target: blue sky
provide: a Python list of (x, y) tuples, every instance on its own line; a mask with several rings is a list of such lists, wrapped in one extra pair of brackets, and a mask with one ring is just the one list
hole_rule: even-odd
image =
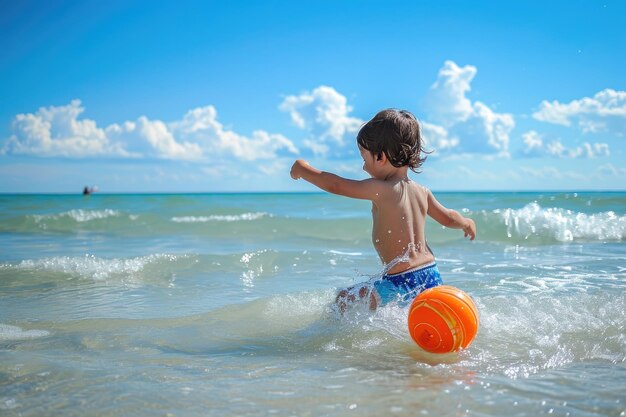
[(626, 50), (625, 1), (511, 1), (410, 1), (275, 1), (257, 2), (169, 1), (25, 1), (0, 3), (0, 175), (0, 192), (75, 192), (96, 184), (102, 192), (313, 191), (312, 186), (289, 179), (289, 169), (294, 159), (303, 158), (322, 169), (353, 178), (365, 178), (354, 140), (359, 126), (384, 107), (410, 109), (422, 123), (424, 140), (433, 152), (414, 179), (436, 190), (626, 190)]

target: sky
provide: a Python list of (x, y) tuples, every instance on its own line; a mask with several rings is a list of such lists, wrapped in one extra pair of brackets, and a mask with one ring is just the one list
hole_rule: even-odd
[(0, 193), (81, 192), (84, 186), (97, 186), (100, 192), (296, 192), (316, 190), (311, 184), (290, 179), (289, 170), (295, 159), (304, 158), (316, 167), (355, 179), (366, 178), (355, 140), (360, 126), (385, 107), (410, 110), (420, 120), (425, 148), (431, 151), (419, 174), (410, 177), (436, 191), (626, 190), (626, 24), (626, 2), (585, 0), (553, 1), (269, 1), (12, 1), (0, 0)]

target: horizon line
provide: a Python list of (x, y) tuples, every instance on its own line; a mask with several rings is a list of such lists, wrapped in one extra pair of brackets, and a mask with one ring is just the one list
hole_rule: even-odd
[[(103, 195), (190, 195), (194, 194), (199, 195), (226, 195), (249, 194), (326, 194), (333, 195), (333, 194), (322, 190), (320, 191), (136, 191), (110, 191), (104, 192), (98, 191), (86, 196)], [(568, 189), (543, 189), (514, 190), (498, 189), (474, 190), (442, 190), (430, 189), (436, 193), (551, 193), (621, 193), (626, 192), (626, 189), (584, 189), (580, 190)], [(47, 192), (43, 191), (39, 192), (6, 192), (0, 191), (0, 196), (18, 196), (22, 195), (26, 196), (49, 195), (68, 195), (85, 196), (80, 192), (54, 191)]]

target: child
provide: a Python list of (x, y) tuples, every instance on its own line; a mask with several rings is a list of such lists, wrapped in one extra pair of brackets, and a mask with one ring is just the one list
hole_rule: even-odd
[(443, 284), (433, 254), (426, 242), (425, 231), (426, 214), (444, 226), (463, 230), (466, 237), (475, 238), (476, 230), (474, 221), (461, 215), (456, 211), (448, 209), (438, 202), (430, 190), (410, 180), (407, 175), (409, 168), (415, 172), (426, 159), (419, 156), (423, 152), (419, 123), (409, 111), (389, 109), (380, 112), (361, 128), (357, 136), (358, 147), (364, 162), (363, 169), (372, 177), (361, 181), (345, 179), (334, 174), (318, 170), (303, 160), (296, 160), (291, 169), (291, 177), (296, 180), (302, 178), (328, 192), (353, 198), (372, 200), (373, 221), (372, 238), (374, 246), (386, 268), (383, 277), (372, 284), (364, 283), (339, 292), (336, 300), (341, 312), (345, 310), (347, 303), (355, 301), (357, 296), (362, 299), (369, 295), (370, 309), (375, 310), (377, 306), (393, 300), (410, 301), (424, 289)]

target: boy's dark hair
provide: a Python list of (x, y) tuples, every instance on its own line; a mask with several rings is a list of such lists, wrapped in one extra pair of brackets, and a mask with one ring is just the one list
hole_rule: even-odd
[(370, 152), (376, 157), (380, 157), (380, 154), (384, 152), (391, 164), (395, 167), (407, 166), (415, 172), (419, 172), (419, 168), (426, 159), (420, 157), (420, 153), (427, 153), (422, 146), (420, 127), (414, 115), (405, 110), (387, 109), (379, 112), (361, 128), (357, 136), (357, 142), (361, 147)]

